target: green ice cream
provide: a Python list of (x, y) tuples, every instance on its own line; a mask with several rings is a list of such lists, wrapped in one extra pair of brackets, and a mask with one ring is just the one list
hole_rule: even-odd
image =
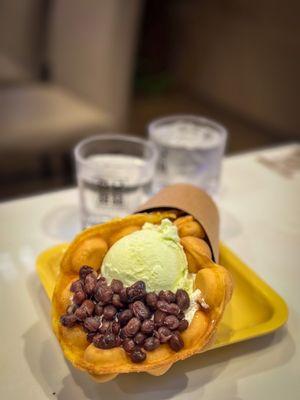
[(193, 278), (188, 272), (187, 260), (178, 235), (176, 226), (168, 219), (163, 219), (160, 225), (145, 223), (141, 230), (128, 235), (122, 238), (118, 241), (110, 248), (105, 257), (102, 264), (101, 273), (109, 282), (113, 279), (118, 279), (122, 281), (126, 287), (139, 280), (145, 281), (147, 291), (171, 290), (175, 291), (179, 288), (184, 288), (190, 295), (193, 290)]

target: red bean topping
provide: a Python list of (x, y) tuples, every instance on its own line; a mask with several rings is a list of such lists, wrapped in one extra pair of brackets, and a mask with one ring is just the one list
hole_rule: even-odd
[(166, 311), (170, 314), (178, 316), (180, 313), (180, 309), (176, 303), (171, 303), (169, 304), (168, 305), (168, 311)]
[(105, 277), (101, 276), (97, 279), (97, 288), (102, 287), (108, 287), (107, 281)]
[(143, 321), (141, 327), (141, 332), (142, 332), (148, 335), (153, 333), (152, 332), (154, 331), (155, 325), (153, 320), (149, 319)]
[(87, 331), (92, 332), (96, 332), (98, 329), (100, 325), (100, 318), (98, 317), (87, 317), (84, 321), (84, 326)]
[(60, 321), (63, 326), (67, 327), (71, 327), (75, 325), (77, 320), (76, 316), (73, 314), (65, 314), (60, 317)]
[(120, 301), (125, 304), (128, 302), (127, 292), (126, 288), (124, 288), (120, 291), (119, 296), (120, 294)]
[(185, 290), (181, 289), (178, 289), (176, 293), (176, 302), (180, 309), (181, 310), (183, 311), (187, 309), (190, 305), (190, 299), (188, 294)]
[(86, 300), (82, 303), (81, 307), (84, 307), (86, 309), (88, 316), (91, 316), (93, 313), (95, 305), (94, 304), (91, 300)]
[(146, 338), (146, 335), (140, 332), (139, 332), (135, 335), (134, 340), (134, 341), (137, 345), (142, 346)]
[(93, 341), (94, 345), (99, 348), (104, 349), (110, 349), (116, 346), (116, 338), (114, 334), (112, 333), (106, 333), (108, 334), (100, 335), (95, 335)]
[(76, 316), (78, 320), (82, 321), (89, 316), (90, 316), (93, 314), (94, 308), (94, 303), (90, 300), (85, 300), (80, 307), (76, 310), (74, 315)]
[(92, 273), (86, 276), (84, 286), (84, 290), (88, 295), (92, 295), (94, 291), (96, 288), (97, 281), (97, 277)]
[(119, 321), (121, 325), (122, 326), (126, 325), (129, 320), (133, 317), (133, 312), (131, 310), (127, 309), (123, 311), (119, 314)]
[(142, 320), (146, 319), (150, 317), (150, 313), (149, 309), (143, 302), (138, 300), (139, 301), (135, 301), (132, 305), (132, 310), (135, 316), (140, 319)]
[(95, 296), (94, 296), (96, 300), (102, 303), (102, 305), (108, 304), (111, 302), (113, 293), (111, 289), (107, 287), (103, 286), (100, 286), (96, 291)]
[(117, 308), (112, 305), (108, 305), (104, 307), (103, 312), (103, 317), (108, 320), (113, 320), (117, 312)]
[(178, 331), (181, 332), (187, 329), (189, 324), (187, 320), (185, 319), (183, 319), (179, 322)]
[(122, 343), (122, 345), (124, 349), (127, 352), (132, 352), (136, 345), (134, 341), (135, 340), (133, 340), (129, 338), (125, 338)]
[(115, 321), (112, 322), (112, 328), (111, 326), (112, 332), (113, 333), (115, 333), (113, 334), (118, 335), (120, 330), (120, 323), (115, 320)]
[(116, 345), (116, 338), (114, 334), (113, 333), (110, 333), (103, 335), (103, 344), (104, 344), (103, 348), (107, 348), (106, 349), (115, 347)]
[(126, 336), (127, 337), (131, 337), (135, 336), (135, 334), (139, 331), (141, 324), (140, 320), (134, 317), (127, 323), (127, 324), (124, 328), (124, 332)]
[(171, 303), (175, 302), (175, 295), (172, 291), (168, 290), (161, 290), (159, 293), (158, 298), (159, 296), (159, 300), (163, 300), (169, 303)]
[(114, 293), (112, 297), (112, 303), (115, 307), (119, 308), (123, 308), (124, 307), (124, 303), (121, 302), (120, 295), (116, 293)]
[(81, 280), (84, 281), (87, 275), (95, 271), (94, 270), (94, 269), (90, 267), (85, 265), (80, 268), (79, 275)]
[(108, 320), (103, 319), (99, 329), (99, 331), (102, 335), (103, 334), (111, 332), (112, 328), (112, 322), (110, 321), (106, 321)]
[(114, 293), (119, 294), (123, 288), (123, 284), (120, 280), (114, 279), (113, 279), (111, 283), (111, 288)]
[(177, 329), (179, 325), (179, 321), (177, 317), (173, 315), (169, 315), (165, 318), (164, 322), (164, 325), (171, 330), (173, 330)]
[(86, 295), (83, 290), (79, 291), (78, 291), (74, 293), (73, 297), (73, 301), (76, 305), (80, 306), (86, 298)]
[(70, 291), (73, 292), (82, 291), (83, 289), (83, 284), (81, 280), (77, 280), (73, 282), (70, 287)]
[(153, 351), (161, 344), (169, 342), (169, 347), (178, 352), (184, 345), (180, 333), (188, 328), (188, 322), (184, 317), (184, 310), (188, 308), (190, 300), (186, 291), (182, 289), (177, 289), (176, 296), (171, 290), (161, 290), (158, 294), (154, 292), (147, 293), (144, 281), (138, 281), (126, 288), (120, 280), (113, 279), (109, 286), (104, 276), (97, 279), (96, 273), (90, 266), (83, 266), (79, 271), (80, 279), (71, 284), (70, 289), (73, 293), (73, 303), (67, 307), (66, 314), (61, 316), (61, 324), (67, 327), (82, 326), (87, 333), (87, 340), (102, 349), (108, 349), (118, 346), (123, 346), (133, 362), (143, 362), (146, 357), (145, 351)]
[(148, 351), (152, 351), (159, 347), (160, 343), (159, 339), (158, 338), (151, 336), (153, 337), (148, 337), (145, 341), (143, 345), (144, 349)]
[(144, 350), (136, 347), (130, 354), (131, 361), (135, 363), (139, 363), (143, 362), (146, 358), (146, 354)]
[(159, 327), (163, 325), (164, 319), (165, 319), (167, 314), (164, 312), (160, 310), (156, 310), (154, 314), (154, 322), (156, 327)]
[(129, 302), (133, 302), (137, 300), (143, 300), (146, 294), (145, 283), (142, 281), (138, 281), (131, 286), (127, 288), (127, 297)]
[(177, 317), (179, 320), (182, 320), (185, 316), (184, 312), (182, 311), (181, 310)]
[(173, 334), (170, 339), (168, 343), (172, 350), (174, 350), (176, 352), (180, 351), (184, 346), (184, 343), (180, 335), (178, 334)]
[(147, 293), (146, 298), (146, 303), (150, 308), (155, 309), (157, 304), (158, 298), (157, 294), (154, 292), (149, 292), (151, 293)]
[(123, 340), (127, 338), (127, 336), (124, 330), (124, 328), (121, 328), (119, 334), (120, 338)]
[(74, 314), (78, 321), (84, 321), (84, 319), (88, 316), (85, 308), (83, 308), (80, 306), (75, 312)]
[(159, 300), (157, 303), (157, 308), (161, 311), (167, 313), (168, 313), (169, 307), (169, 303), (168, 303), (164, 300)]
[(168, 303), (164, 300), (159, 300), (157, 303), (157, 308), (162, 311), (166, 313), (177, 315), (179, 315), (180, 311), (180, 310), (177, 304), (173, 303)]
[(159, 339), (161, 343), (165, 343), (171, 338), (172, 334), (172, 332), (166, 327), (163, 326), (157, 329), (159, 330), (157, 331), (158, 335), (158, 339)]
[(95, 310), (94, 310), (96, 315), (101, 316), (103, 313), (103, 306), (101, 304), (97, 303), (95, 306)]

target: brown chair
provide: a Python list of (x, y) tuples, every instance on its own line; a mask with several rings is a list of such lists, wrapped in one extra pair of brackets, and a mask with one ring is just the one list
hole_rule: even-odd
[(4, 85), (12, 85), (24, 83), (39, 78), (40, 70), (42, 59), (42, 53), (41, 48), (43, 37), (43, 29), (45, 13), (46, 0), (0, 0), (0, 87)]

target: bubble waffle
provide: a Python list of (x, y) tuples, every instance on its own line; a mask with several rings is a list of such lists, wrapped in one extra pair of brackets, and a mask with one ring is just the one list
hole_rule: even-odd
[[(190, 216), (178, 216), (178, 212), (166, 211), (132, 215), (122, 219), (117, 219), (88, 229), (79, 234), (70, 245), (62, 260), (60, 273), (52, 299), (52, 323), (54, 331), (65, 355), (74, 366), (89, 373), (92, 377), (102, 382), (112, 379), (121, 373), (138, 372), (146, 372), (156, 376), (164, 373), (176, 362), (191, 356), (204, 350), (212, 341), (225, 307), (231, 296), (232, 290), (232, 284), (230, 276), (226, 269), (214, 263), (211, 259), (211, 250), (205, 239), (205, 234), (200, 224)], [(145, 222), (158, 224), (165, 218), (172, 220), (177, 227), (181, 238), (181, 242), (188, 259), (189, 272), (196, 274), (195, 287), (201, 290), (203, 297), (209, 308), (205, 309), (200, 307), (195, 313), (189, 326), (181, 335), (185, 346), (179, 352), (174, 352), (167, 344), (163, 344), (153, 351), (149, 352), (145, 361), (138, 364), (133, 363), (122, 347), (116, 347), (109, 349), (100, 349), (88, 342), (85, 331), (79, 326), (68, 328), (60, 324), (60, 318), (71, 302), (70, 286), (78, 277), (79, 268), (83, 265), (88, 265), (99, 273), (102, 261), (109, 247), (122, 237), (140, 229)]]

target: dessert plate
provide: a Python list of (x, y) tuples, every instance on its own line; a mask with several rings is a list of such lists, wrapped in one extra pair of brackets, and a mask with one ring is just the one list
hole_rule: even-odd
[[(288, 309), (286, 304), (280, 296), (246, 265), (228, 248), (222, 244), (220, 246), (220, 258), (219, 263), (230, 271), (233, 277), (235, 286), (232, 298), (227, 307), (217, 332), (216, 342), (209, 348), (211, 349), (224, 346), (270, 333), (278, 329), (286, 322), (288, 315)], [(51, 299), (57, 277), (59, 273), (59, 265), (68, 244), (64, 243), (50, 248), (39, 254), (36, 266), (38, 275), (45, 290), (50, 300)]]

